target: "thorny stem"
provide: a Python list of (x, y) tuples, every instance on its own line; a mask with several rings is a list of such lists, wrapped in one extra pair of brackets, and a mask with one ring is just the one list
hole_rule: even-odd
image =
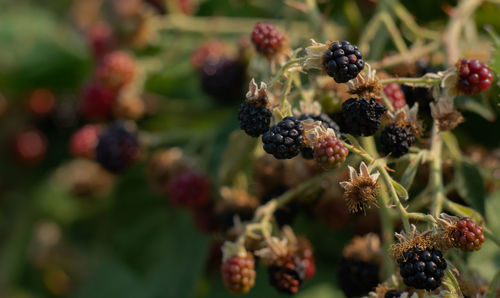
[(435, 120), (433, 127), (431, 141), (431, 155), (433, 156), (430, 167), (429, 182), (431, 189), (433, 199), (431, 209), (431, 213), (434, 217), (438, 217), (441, 212), (444, 198), (445, 197), (442, 176), (442, 141), (441, 134), (439, 131), (438, 124)]
[(278, 72), (271, 80), (268, 84), (268, 87), (271, 87), (281, 79), (289, 68), (299, 65), (303, 62), (304, 62), (306, 58), (304, 57), (300, 57), (302, 58), (298, 58), (290, 60), (282, 66)]
[(380, 80), (380, 83), (383, 85), (391, 84), (392, 83), (404, 84), (423, 85), (435, 85), (441, 82), (441, 77), (439, 77), (434, 74), (432, 76), (428, 75), (425, 75), (421, 77), (415, 78), (404, 77), (400, 77), (384, 79)]

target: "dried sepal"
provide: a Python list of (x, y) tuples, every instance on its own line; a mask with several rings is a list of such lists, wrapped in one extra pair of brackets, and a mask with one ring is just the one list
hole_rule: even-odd
[(459, 93), (458, 86), (457, 81), (458, 83), (459, 77), (456, 67), (452, 67), (447, 70), (442, 72), (438, 72), (438, 75), (441, 76), (441, 87), (446, 97), (452, 98), (456, 97)]
[(267, 85), (263, 82), (260, 83), (260, 87), (259, 88), (254, 79), (253, 77), (249, 84), (249, 90), (246, 94), (246, 103), (251, 105), (260, 106), (268, 106), (269, 103), (267, 91)]
[(311, 147), (320, 138), (322, 134), (326, 133), (326, 130), (322, 123), (311, 118), (302, 121), (301, 122), (304, 128), (304, 142), (306, 146)]
[(322, 111), (322, 109), (321, 104), (317, 101), (307, 102), (303, 100), (302, 99), (299, 103), (300, 110), (295, 108), (294, 107), (293, 112), (295, 116), (298, 116), (302, 114), (307, 114), (320, 115)]
[(246, 257), (248, 253), (243, 245), (237, 242), (225, 241), (222, 247), (221, 248), (223, 256), (222, 262), (224, 263), (227, 260), (232, 257), (237, 256), (242, 258)]
[(380, 239), (378, 235), (373, 233), (369, 233), (363, 236), (355, 236), (350, 242), (343, 250), (343, 257), (350, 259), (354, 259), (362, 261), (369, 263), (380, 264), (382, 259), (382, 254), (381, 243)]
[(289, 256), (295, 253), (298, 249), (298, 240), (293, 231), (289, 226), (284, 226), (281, 235), (281, 239), (277, 237), (267, 237), (265, 240), (265, 247), (255, 251), (255, 255), (261, 257), (262, 261), (265, 265), (269, 265), (274, 263), (278, 260), (284, 257)]
[(454, 129), (456, 126), (464, 121), (462, 114), (457, 110), (454, 107), (453, 99), (446, 97), (441, 97), (436, 104), (434, 102), (430, 104), (431, 112), (432, 117), (438, 122), (440, 132), (441, 131), (446, 131)]
[(436, 238), (440, 241), (439, 245), (445, 249), (449, 249), (454, 246), (454, 233), (457, 229), (456, 225), (459, 220), (459, 217), (449, 215), (442, 212), (436, 220), (438, 224), (438, 228), (437, 231), (440, 236)]
[(420, 136), (423, 130), (422, 126), (422, 122), (418, 118), (418, 114), (419, 106), (416, 102), (411, 108), (407, 105), (400, 109), (399, 109), (393, 113), (388, 113), (392, 121), (396, 126), (403, 127), (407, 126), (410, 127), (412, 132), (414, 136)]
[(328, 46), (327, 44), (321, 43), (317, 43), (315, 40), (311, 39), (312, 46), (306, 47), (306, 51), (305, 62), (303, 63), (303, 67), (305, 70), (310, 69), (319, 69), (323, 71), (324, 69), (323, 64), (324, 56), (329, 47)]
[(379, 81), (376, 75), (376, 70), (372, 70), (370, 65), (367, 63), (365, 63), (366, 67), (364, 72), (359, 74), (355, 79), (347, 82), (349, 89), (348, 93), (357, 95), (361, 97), (370, 98), (379, 98), (382, 91), (382, 86)]
[(233, 207), (241, 207), (256, 208), (259, 204), (258, 199), (248, 193), (246, 190), (238, 188), (231, 188), (226, 186), (222, 186), (220, 190), (220, 194), (222, 199), (221, 202), (222, 205), (229, 205)]
[(435, 232), (431, 230), (423, 232), (422, 233), (417, 230), (416, 226), (412, 224), (409, 232), (407, 233), (403, 232), (399, 233), (395, 233), (396, 238), (398, 239), (399, 243), (391, 245), (391, 249), (392, 253), (391, 255), (394, 260), (398, 260), (402, 257), (404, 253), (414, 248), (425, 250), (429, 248), (434, 248), (440, 246)]
[(378, 180), (380, 173), (377, 172), (370, 174), (369, 170), (365, 163), (361, 161), (359, 175), (354, 167), (348, 166), (350, 179), (347, 181), (339, 182), (340, 186), (344, 189), (344, 198), (350, 213), (356, 213), (362, 211), (366, 213), (366, 210), (372, 206), (378, 206), (377, 202)]

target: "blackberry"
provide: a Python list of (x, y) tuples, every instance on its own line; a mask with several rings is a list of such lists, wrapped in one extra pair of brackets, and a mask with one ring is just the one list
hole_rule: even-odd
[(405, 126), (401, 126), (394, 124), (385, 127), (381, 134), (381, 139), (382, 150), (385, 155), (391, 154), (391, 156), (397, 158), (402, 156), (408, 153), (409, 149), (415, 141), (415, 137), (410, 126), (406, 125)]
[(493, 76), (489, 67), (486, 63), (482, 63), (477, 60), (461, 59), (457, 65), (457, 69), (459, 76), (457, 84), (458, 89), (465, 95), (476, 94), (480, 92), (489, 88), (492, 84)]
[(367, 262), (351, 258), (347, 258), (343, 257), (338, 272), (338, 277), (340, 284), (342, 290), (347, 297), (360, 296), (368, 294), (372, 289), (376, 287), (379, 282), (379, 278), (378, 274), (380, 267), (376, 264)]
[(362, 56), (357, 47), (352, 45), (348, 41), (336, 42), (331, 43), (329, 50), (327, 50), (324, 56), (323, 65), (326, 72), (329, 76), (334, 78), (337, 83), (345, 83), (350, 80), (355, 78), (361, 71), (364, 67), (365, 63), (362, 59)]
[(204, 92), (211, 96), (222, 103), (229, 103), (239, 101), (241, 97), (245, 78), (245, 67), (241, 62), (225, 57), (221, 57), (218, 59), (210, 59), (205, 62), (201, 71), (201, 86)]
[(396, 83), (391, 83), (393, 84), (388, 84), (383, 87), (383, 91), (384, 93), (391, 103), (396, 110), (403, 108), (406, 104), (405, 94), (404, 93), (400, 85)]
[(111, 172), (115, 173), (119, 173), (125, 170), (138, 158), (140, 151), (139, 143), (136, 135), (128, 130), (123, 123), (118, 122), (111, 125), (110, 127), (100, 134), (98, 143), (96, 147), (96, 160), (102, 167)]
[(389, 290), (385, 293), (384, 298), (399, 298), (401, 296), (402, 292), (397, 290), (392, 289), (390, 290)]
[(295, 157), (299, 153), (301, 148), (304, 147), (304, 139), (303, 137), (304, 129), (301, 123), (294, 117), (287, 116), (277, 124), (271, 127), (271, 129), (263, 134), (262, 139), (264, 146), (264, 150), (278, 159), (289, 159)]
[(381, 122), (381, 116), (386, 112), (387, 108), (382, 104), (372, 99), (358, 98), (350, 98), (342, 104), (342, 115), (346, 131), (354, 135), (372, 136), (378, 129)]
[(269, 23), (257, 23), (252, 31), (251, 36), (252, 42), (259, 53), (267, 57), (272, 56), (278, 52), (282, 49), (286, 40), (286, 36), (282, 33), (277, 30), (273, 24)]
[(210, 198), (210, 184), (208, 180), (205, 176), (191, 172), (187, 172), (172, 179), (167, 186), (167, 192), (173, 204), (195, 209), (196, 208), (200, 208), (206, 205)]
[(266, 107), (262, 105), (258, 106), (245, 103), (243, 103), (240, 108), (238, 116), (240, 123), (240, 128), (245, 131), (248, 135), (253, 137), (257, 137), (269, 130), (272, 114), (272, 112)]
[(244, 294), (250, 291), (250, 289), (254, 286), (256, 273), (254, 268), (255, 266), (254, 258), (251, 254), (247, 254), (246, 257), (234, 256), (228, 259), (222, 264), (221, 269), (222, 279), (225, 286), (231, 294), (235, 295)]
[(336, 168), (340, 166), (345, 160), (349, 152), (342, 142), (336, 136), (332, 134), (333, 135), (326, 135), (320, 138), (314, 145), (313, 150), (313, 154), (314, 158), (323, 168), (328, 169)]
[(296, 240), (298, 240), (298, 249), (297, 254), (302, 261), (305, 271), (305, 281), (309, 280), (314, 276), (316, 271), (315, 260), (311, 243), (305, 238), (304, 237), (300, 237)]
[(405, 252), (402, 257), (397, 260), (397, 262), (400, 268), (400, 274), (404, 279), (404, 283), (409, 286), (419, 289), (434, 290), (441, 285), (444, 272), (447, 267), (447, 263), (442, 254), (441, 251), (433, 248), (428, 248), (424, 250), (418, 248), (414, 248)]
[(465, 251), (479, 250), (484, 242), (485, 238), (483, 232), (483, 228), (479, 225), (471, 218), (466, 217), (462, 218), (457, 222), (455, 232), (454, 230), (453, 236), (455, 240), (455, 246)]
[(296, 256), (285, 256), (287, 257), (282, 257), (275, 262), (275, 263), (268, 267), (268, 271), (270, 284), (276, 288), (280, 292), (290, 294), (296, 294), (299, 290), (305, 279), (306, 275), (305, 268), (303, 262)]

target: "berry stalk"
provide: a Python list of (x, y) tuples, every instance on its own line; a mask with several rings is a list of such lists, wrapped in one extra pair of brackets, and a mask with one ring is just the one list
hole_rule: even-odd
[(441, 212), (443, 203), (444, 196), (444, 191), (442, 175), (442, 139), (441, 134), (439, 131), (438, 124), (435, 120), (432, 131), (431, 144), (431, 153), (432, 159), (430, 167), (429, 179), (430, 179), (429, 183), (431, 187), (432, 191), (432, 198), (431, 213), (434, 217), (438, 217)]

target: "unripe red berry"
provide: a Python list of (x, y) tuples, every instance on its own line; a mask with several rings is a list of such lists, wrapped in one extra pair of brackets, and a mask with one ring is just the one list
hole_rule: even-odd
[(47, 149), (47, 141), (45, 136), (39, 131), (34, 129), (30, 129), (19, 133), (14, 137), (11, 144), (13, 152), (16, 158), (22, 163), (26, 165), (31, 166), (35, 165), (42, 161), (46, 153)]
[(390, 101), (393, 106), (396, 110), (403, 108), (406, 104), (405, 95), (400, 85), (396, 83), (391, 83), (393, 84), (388, 84), (383, 87), (383, 91), (386, 96)]
[(56, 105), (56, 99), (54, 95), (50, 90), (44, 89), (36, 89), (29, 95), (27, 105), (28, 111), (35, 116), (40, 118), (48, 116), (54, 109)]
[(326, 135), (318, 140), (314, 145), (313, 150), (313, 156), (316, 161), (324, 168), (328, 169), (335, 168), (339, 167), (345, 160), (349, 152), (342, 142), (334, 135)]
[(272, 56), (278, 52), (282, 49), (286, 40), (286, 36), (282, 33), (277, 30), (273, 24), (269, 23), (257, 23), (254, 28), (251, 34), (252, 41), (257, 51), (261, 54), (268, 57)]
[(90, 125), (90, 124), (82, 127), (75, 132), (72, 136), (70, 140), (70, 150), (71, 154), (78, 157), (82, 157), (90, 159), (93, 159), (95, 154), (95, 149), (97, 145), (101, 128), (96, 125)]
[(93, 82), (84, 90), (83, 94), (81, 107), (81, 111), (84, 117), (91, 120), (105, 120), (109, 119), (112, 114), (113, 105), (117, 97), (117, 92), (101, 84)]
[(255, 278), (256, 274), (254, 268), (255, 265), (253, 256), (251, 254), (247, 253), (246, 257), (234, 256), (226, 260), (222, 265), (221, 269), (222, 279), (225, 286), (231, 294), (238, 295), (248, 293), (255, 283)]
[(457, 65), (457, 69), (459, 77), (457, 84), (458, 90), (467, 95), (476, 94), (484, 90), (488, 89), (491, 85), (493, 80), (493, 76), (490, 67), (486, 63), (482, 63), (477, 60), (461, 59)]
[(114, 48), (116, 41), (114, 37), (112, 29), (107, 23), (103, 22), (98, 22), (90, 28), (88, 32), (87, 31), (87, 36), (88, 42), (91, 48), (94, 55), (99, 59), (100, 59)]
[(172, 203), (176, 205), (184, 206), (188, 208), (200, 208), (204, 206), (209, 202), (210, 196), (210, 185), (208, 180), (205, 176), (191, 172), (187, 172), (172, 179), (167, 186), (167, 192)]
[(104, 56), (97, 70), (97, 79), (104, 85), (114, 89), (119, 89), (131, 83), (134, 78), (136, 74), (136, 70), (137, 66), (134, 57), (127, 53), (122, 51), (115, 51)]
[(483, 228), (479, 225), (471, 218), (466, 217), (460, 219), (456, 224), (456, 228), (454, 231), (453, 235), (455, 242), (455, 246), (465, 251), (479, 250), (484, 242), (485, 238), (483, 232)]

